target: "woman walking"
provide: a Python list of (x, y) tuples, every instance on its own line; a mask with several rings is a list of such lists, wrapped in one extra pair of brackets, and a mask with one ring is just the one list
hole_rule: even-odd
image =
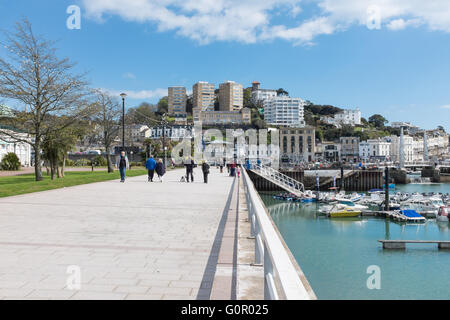
[(163, 177), (166, 171), (166, 169), (162, 159), (159, 159), (157, 164), (155, 170), (161, 183), (163, 182)]

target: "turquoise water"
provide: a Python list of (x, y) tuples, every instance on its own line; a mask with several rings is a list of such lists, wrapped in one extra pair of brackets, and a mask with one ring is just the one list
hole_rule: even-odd
[[(261, 194), (262, 198), (269, 210), (273, 219), (284, 239), (309, 281), (319, 299), (450, 299), (450, 250), (438, 250), (436, 244), (408, 245), (406, 250), (383, 250), (377, 239), (436, 240), (450, 240), (449, 223), (430, 221), (421, 225), (413, 225), (391, 222), (381, 218), (330, 219), (316, 216), (317, 204), (294, 204), (273, 199), (271, 194)], [(411, 184), (397, 188), (410, 192), (441, 192), (450, 193), (450, 184), (422, 185)], [(381, 273), (381, 290), (367, 288), (367, 280), (371, 274), (367, 274), (367, 268), (373, 265), (379, 266)]]

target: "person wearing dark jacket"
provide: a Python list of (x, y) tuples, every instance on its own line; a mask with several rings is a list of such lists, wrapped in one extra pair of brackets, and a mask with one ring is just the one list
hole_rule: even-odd
[(154, 172), (155, 172), (156, 164), (157, 164), (155, 160), (151, 155), (150, 157), (146, 162), (146, 168), (148, 171), (148, 180), (149, 182), (153, 182)]
[(156, 165), (155, 170), (161, 183), (163, 182), (163, 177), (166, 171), (166, 169), (162, 159), (159, 159), (159, 160)]
[(194, 162), (192, 158), (187, 158), (185, 162), (186, 172), (186, 181), (189, 182), (189, 177), (191, 177), (191, 181), (194, 182), (193, 171), (194, 166)]
[(210, 172), (210, 170), (209, 172), (210, 167), (206, 161), (203, 161), (202, 166), (202, 170), (204, 178), (204, 183), (208, 183), (208, 176)]
[(126, 174), (126, 170), (128, 170), (130, 168), (128, 159), (125, 152), (123, 151), (122, 151), (116, 162), (116, 167), (119, 169), (121, 178), (120, 182), (125, 182)]

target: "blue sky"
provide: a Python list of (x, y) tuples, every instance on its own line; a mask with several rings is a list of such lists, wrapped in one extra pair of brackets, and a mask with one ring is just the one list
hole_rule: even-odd
[[(387, 1), (373, 0), (362, 6), (365, 1), (331, 0), (240, 0), (184, 0), (126, 0), (48, 0), (32, 1), (17, 0), (8, 2), (0, 2), (0, 29), (8, 29), (24, 16), (33, 23), (35, 31), (57, 41), (58, 55), (78, 62), (77, 71), (89, 71), (88, 79), (93, 87), (103, 88), (115, 93), (123, 91), (131, 93), (126, 105), (135, 106), (143, 101), (156, 102), (170, 85), (185, 85), (190, 91), (194, 82), (202, 80), (218, 84), (226, 80), (235, 80), (247, 87), (255, 80), (260, 81), (263, 88), (285, 88), (291, 95), (322, 104), (330, 104), (345, 108), (360, 108), (365, 118), (375, 113), (383, 114), (391, 121), (409, 121), (426, 128), (442, 125), (450, 132), (450, 4), (439, 0), (432, 9), (418, 1), (391, 0)], [(81, 30), (70, 30), (66, 28), (67, 7), (73, 4), (81, 6)], [(369, 5), (379, 2), (380, 29), (368, 29), (365, 18)], [(234, 11), (226, 10), (227, 6), (239, 3), (240, 7)]]

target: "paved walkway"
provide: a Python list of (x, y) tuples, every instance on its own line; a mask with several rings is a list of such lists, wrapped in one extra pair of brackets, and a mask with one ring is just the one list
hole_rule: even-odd
[[(217, 257), (213, 245), (223, 213), (230, 201), (230, 195), (233, 179), (211, 167), (210, 184), (203, 184), (201, 170), (196, 168), (195, 183), (179, 183), (184, 171), (178, 170), (168, 172), (163, 183), (148, 183), (145, 176), (131, 178), (124, 184), (112, 181), (0, 199), (0, 299), (207, 299), (210, 295)], [(79, 267), (81, 277), (81, 287), (77, 291), (77, 273)]]

